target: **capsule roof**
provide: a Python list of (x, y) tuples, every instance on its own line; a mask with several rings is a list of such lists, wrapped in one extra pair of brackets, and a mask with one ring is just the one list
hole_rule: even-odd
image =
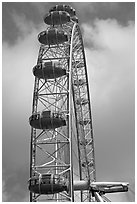
[(65, 11), (69, 13), (71, 17), (76, 15), (76, 12), (74, 8), (73, 9), (70, 5), (66, 5), (62, 4), (64, 5), (57, 5), (53, 7), (49, 10), (49, 12), (56, 11)]

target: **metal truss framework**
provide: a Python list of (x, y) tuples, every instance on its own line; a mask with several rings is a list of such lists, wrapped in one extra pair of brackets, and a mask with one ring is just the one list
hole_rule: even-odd
[[(91, 113), (89, 91), (85, 57), (82, 39), (78, 24), (71, 22), (61, 27), (69, 36), (69, 41), (64, 43), (50, 46), (42, 45), (40, 47), (37, 64), (43, 64), (48, 61), (57, 62), (62, 68), (66, 69), (66, 75), (55, 79), (40, 79), (35, 76), (35, 80), (32, 113), (33, 114), (46, 110), (48, 110), (61, 115), (66, 119), (68, 125), (51, 130), (40, 130), (33, 128), (31, 130), (31, 154), (30, 177), (43, 173), (56, 173), (65, 177), (68, 178), (71, 184), (71, 189), (69, 194), (63, 192), (53, 195), (35, 195), (35, 193), (30, 193), (31, 201), (45, 200), (68, 201), (91, 201), (91, 193), (88, 191), (74, 192), (73, 185), (73, 177), (82, 180), (88, 179), (91, 182), (96, 180), (95, 171), (95, 166), (93, 134)], [(60, 30), (60, 26), (56, 27)]]
[[(110, 201), (103, 195), (107, 193), (124, 192), (128, 191), (128, 183), (114, 182), (96, 182), (96, 175), (93, 132), (91, 107), (88, 78), (83, 42), (81, 32), (77, 20), (74, 9), (65, 5), (56, 6), (51, 9), (45, 21), (50, 23), (46, 31), (40, 33), (38, 38), (41, 43), (38, 56), (37, 65), (33, 68), (33, 73), (37, 72), (35, 79), (33, 96), (32, 115), (30, 118), (31, 131), (30, 162), (30, 177), (29, 182), (30, 198), (30, 202), (42, 201), (73, 202), (89, 202), (93, 201), (102, 202)], [(70, 17), (68, 12), (63, 12), (65, 8), (71, 15)], [(62, 24), (62, 19), (66, 23)]]

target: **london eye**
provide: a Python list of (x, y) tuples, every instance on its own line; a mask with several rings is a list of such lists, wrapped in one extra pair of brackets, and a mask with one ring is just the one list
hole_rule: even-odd
[(68, 5), (57, 5), (49, 10), (49, 13), (44, 16), (44, 21), (47, 26), (47, 29), (39, 33), (38, 38), (40, 46), (37, 62), (33, 69), (33, 74), (35, 77), (32, 110), (32, 114), (29, 119), (31, 127), (30, 164), (30, 178), (28, 183), (30, 194), (30, 202), (43, 201), (49, 202), (52, 201), (62, 202), (66, 201), (75, 202), (92, 202), (96, 201), (103, 202), (108, 200), (104, 196), (105, 193), (122, 192), (128, 191), (128, 183), (112, 182), (96, 182), (96, 170), (95, 163), (94, 142), (92, 122), (91, 104), (90, 97), (88, 78), (84, 48), (82, 37), (75, 9)]

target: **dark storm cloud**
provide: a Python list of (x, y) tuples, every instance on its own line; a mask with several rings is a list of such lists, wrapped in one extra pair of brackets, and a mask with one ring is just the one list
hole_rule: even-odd
[[(33, 23), (33, 27), (34, 27), (42, 23), (42, 17), (40, 11), (37, 6), (34, 5), (38, 3), (22, 2), (11, 2), (13, 3), (7, 2), (3, 2), (2, 7), (3, 12), (2, 13), (2, 20), (3, 28), (2, 33), (3, 41), (5, 41), (11, 44), (14, 44), (19, 36), (22, 35), (21, 31), (17, 26), (14, 20), (15, 20), (15, 18), (13, 17), (21, 16), (29, 21), (30, 21)], [(16, 21), (18, 21), (18, 19), (17, 18)], [(49, 12), (45, 10), (47, 9), (44, 10), (47, 12)]]
[(135, 16), (135, 3), (119, 2), (91, 2), (93, 3), (88, 2), (84, 3), (85, 2), (82, 2), (78, 3), (73, 3), (74, 5), (77, 9), (77, 15), (79, 16), (80, 22), (85, 22), (87, 23), (91, 21), (94, 21), (95, 18), (104, 19), (113, 18), (117, 20), (122, 24), (127, 24), (128, 21), (133, 20), (134, 20)]
[[(18, 15), (25, 16), (26, 19), (33, 22), (33, 26), (36, 26), (42, 23), (44, 28), (43, 17), (43, 15), (47, 13), (51, 7), (57, 4), (57, 2), (21, 2), (3, 2), (2, 5), (2, 19), (3, 27), (2, 34), (3, 40), (13, 44), (21, 33), (20, 32), (14, 22), (13, 15), (15, 13)], [(78, 18), (80, 23), (89, 22), (93, 22), (95, 18), (106, 19), (110, 18), (118, 20), (121, 24), (127, 24), (127, 22), (132, 20), (133, 21), (135, 17), (135, 3), (133, 2), (80, 2), (58, 2), (58, 4), (68, 4), (72, 6), (76, 9)]]

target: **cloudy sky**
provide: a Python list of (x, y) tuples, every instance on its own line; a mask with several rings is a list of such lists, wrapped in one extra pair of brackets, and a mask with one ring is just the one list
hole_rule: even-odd
[[(88, 71), (90, 87), (92, 107), (95, 147), (95, 152), (97, 181), (125, 181), (130, 183), (130, 188), (128, 193), (124, 193), (106, 196), (113, 201), (134, 201), (134, 191), (135, 145), (135, 133), (134, 126), (135, 118), (134, 114), (135, 110), (134, 103), (134, 86), (135, 80), (134, 76), (135, 66), (135, 52), (134, 48), (135, 44), (134, 19), (134, 3), (128, 2), (112, 2), (87, 2), (85, 3), (69, 2), (76, 10), (84, 41)], [(2, 171), (3, 201), (20, 202), (29, 200), (29, 194), (27, 188), (27, 181), (29, 177), (29, 154), (30, 128), (28, 119), (31, 114), (31, 110), (34, 80), (32, 73), (32, 67), (36, 64), (39, 46), (37, 39), (38, 32), (45, 30), (45, 26), (43, 20), (43, 15), (48, 12), (49, 8), (58, 3), (51, 2), (42, 3), (32, 2), (18, 2), (12, 3), (2, 2), (2, 36), (3, 40), (2, 47), (2, 92), (2, 124), (3, 128), (2, 139), (2, 158)]]

